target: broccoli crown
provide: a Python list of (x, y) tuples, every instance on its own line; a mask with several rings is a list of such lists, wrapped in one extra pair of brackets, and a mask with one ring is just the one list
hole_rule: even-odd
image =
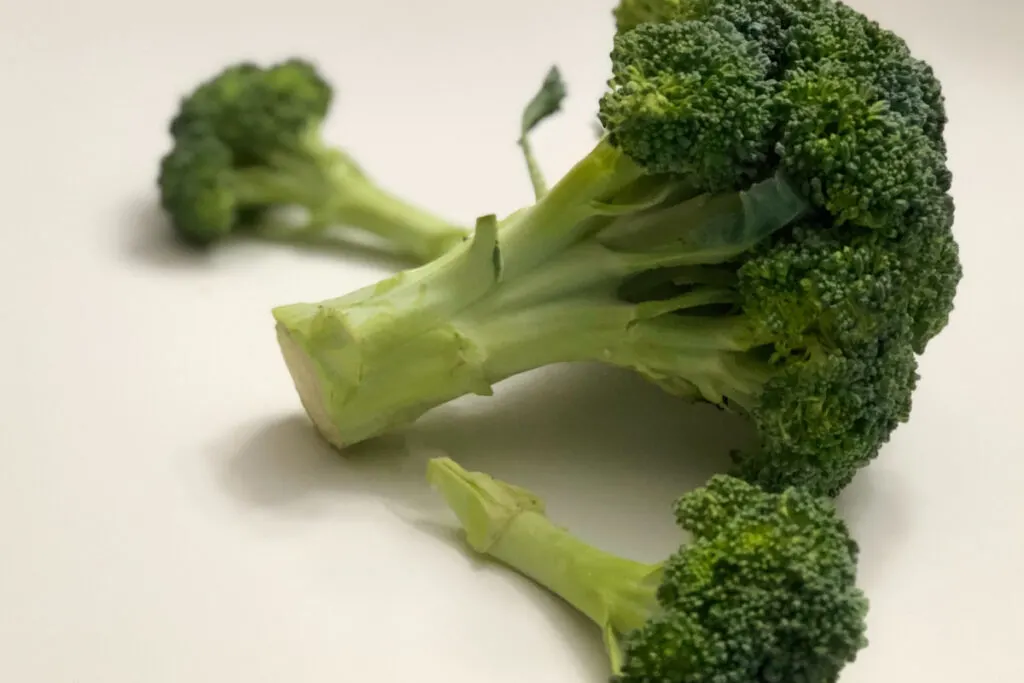
[(843, 3), (820, 0), (798, 2), (779, 0), (769, 0), (778, 5), (793, 7), (785, 34), (789, 38), (779, 66), (784, 69), (809, 68), (824, 61), (843, 64), (851, 76), (869, 88), (875, 98), (886, 101), (893, 112), (899, 114), (941, 146), (946, 119), (946, 114), (941, 86), (931, 67), (912, 55), (905, 41), (895, 33), (883, 28)]
[(676, 521), (694, 537), (667, 561), (657, 595), (661, 610), (647, 624), (623, 638), (624, 664), (614, 680), (623, 683), (655, 681), (697, 683), (744, 683), (786, 681), (832, 683), (865, 645), (867, 599), (856, 586), (857, 545), (832, 505), (797, 488), (773, 495), (735, 478), (721, 475), (677, 500)]
[(264, 68), (247, 61), (227, 67), (186, 96), (169, 126), (175, 144), (162, 160), (158, 177), (162, 206), (170, 214), (175, 231), (187, 242), (205, 246), (256, 220), (268, 205), (290, 201), (303, 205), (313, 193), (310, 189), (322, 184), (316, 126), (326, 116), (331, 100), (331, 89), (310, 62), (295, 58)]
[(238, 218), (238, 201), (231, 182), (234, 160), (231, 150), (206, 126), (194, 124), (180, 132), (176, 145), (161, 161), (158, 180), (161, 191), (161, 206), (170, 214), (176, 233), (186, 242), (198, 245), (206, 245), (224, 237), (235, 228)]
[(772, 342), (777, 353), (784, 356), (800, 352), (810, 344), (820, 343), (827, 348), (841, 348), (875, 338), (881, 334), (905, 328), (908, 321), (900, 293), (905, 285), (896, 254), (878, 247), (877, 240), (866, 234), (860, 242), (846, 243), (836, 231), (830, 231), (818, 221), (808, 220), (792, 228), (792, 234), (762, 246), (738, 267), (738, 284), (751, 324), (757, 326), (756, 336)]
[(802, 486), (816, 493), (835, 497), (851, 481), (859, 469), (874, 458), (898, 425), (909, 418), (912, 397), (918, 378), (916, 356), (903, 340), (888, 341), (876, 340), (857, 347), (848, 347), (841, 352), (811, 353), (789, 362), (767, 382), (751, 414), (760, 435), (760, 449), (736, 453), (734, 473), (771, 491), (778, 491), (790, 486)]
[(212, 77), (204, 81), (182, 99), (179, 110), (172, 119), (169, 128), (171, 135), (176, 138), (198, 123), (207, 126), (212, 125), (217, 133), (217, 124), (222, 123), (223, 112), (233, 109), (237, 109), (239, 100), (246, 96), (254, 77), (261, 73), (261, 68), (252, 62), (242, 62), (228, 66)]
[[(761, 430), (761, 454), (739, 457), (741, 473), (768, 486), (802, 483), (836, 493), (858, 467), (872, 459), (897, 423), (907, 419), (917, 376), (915, 357), (947, 323), (962, 272), (952, 230), (954, 210), (942, 136), (945, 114), (940, 86), (929, 66), (913, 57), (902, 39), (841, 3), (822, 0), (697, 0), (690, 2), (623, 3), (619, 13), (648, 21), (631, 27), (621, 21), (612, 54), (613, 75), (600, 112), (611, 141), (650, 174), (670, 174), (700, 190), (749, 186), (750, 178), (783, 177), (808, 201), (813, 209), (726, 265), (734, 273), (739, 312), (772, 372), (755, 402), (743, 382), (725, 383), (722, 402), (734, 401), (748, 410)], [(656, 296), (666, 299), (695, 289), (688, 281), (668, 292), (661, 286)], [(801, 475), (792, 465), (797, 458), (817, 464)], [(661, 382), (670, 388), (679, 384), (670, 372)]]
[(264, 162), (276, 151), (297, 151), (304, 135), (326, 117), (332, 101), (332, 88), (309, 61), (293, 58), (265, 68), (249, 63), (230, 66), (202, 84), (186, 97), (171, 124), (171, 133), (176, 137), (198, 121), (204, 122), (233, 151), (240, 166)]
[[(743, 0), (729, 3), (714, 1), (666, 5), (667, 19), (639, 25), (617, 35), (612, 53), (613, 74), (599, 110), (611, 140), (650, 173), (676, 173), (697, 181), (699, 189), (715, 188), (724, 163), (735, 160), (733, 185), (742, 186), (753, 162), (761, 165), (761, 176), (782, 169), (839, 222), (889, 228), (899, 222), (914, 200), (927, 204), (950, 188), (941, 134), (945, 117), (940, 86), (928, 66), (913, 57), (902, 40), (844, 5), (823, 0)], [(703, 164), (716, 171), (710, 175), (699, 173)]]
[(767, 62), (755, 46), (744, 39), (728, 21), (711, 21), (644, 24), (618, 38), (612, 56), (614, 68), (611, 88), (601, 101), (601, 122), (609, 132), (611, 140), (651, 174), (671, 173), (699, 179), (699, 190), (729, 189), (748, 183), (768, 155), (768, 134), (773, 124), (770, 102), (772, 84), (766, 80)]
[(800, 66), (811, 66), (824, 59), (837, 59), (848, 65), (855, 76), (872, 84), (881, 98), (889, 101), (894, 111), (912, 120), (939, 143), (946, 121), (946, 116), (941, 87), (930, 66), (912, 56), (904, 40), (891, 31), (886, 30), (843, 3), (832, 0), (622, 0), (614, 11), (617, 31), (625, 33), (644, 23), (659, 23), (715, 17), (724, 18), (749, 40), (757, 43), (772, 65), (768, 73), (773, 78)]
[(894, 237), (903, 226), (909, 209), (938, 201), (942, 194), (945, 177), (943, 157), (921, 130), (890, 111), (887, 101), (874, 99), (860, 81), (850, 77), (842, 65), (824, 61), (813, 71), (796, 71), (783, 85), (777, 99), (781, 122), (781, 133), (777, 143), (781, 167), (815, 204), (829, 212), (835, 222), (886, 230)]

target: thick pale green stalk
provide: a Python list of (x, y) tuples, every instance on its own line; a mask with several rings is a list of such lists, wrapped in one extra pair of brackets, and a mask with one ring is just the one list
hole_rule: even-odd
[[(517, 275), (553, 258), (580, 238), (581, 224), (596, 214), (590, 203), (639, 176), (639, 170), (615, 148), (602, 141), (593, 152), (580, 162), (540, 201), (503, 222), (499, 242), (495, 217), (480, 218), (472, 239), (464, 242), (434, 261), (391, 277), (374, 286), (373, 295), (340, 310), (330, 302), (319, 306), (319, 315), (333, 318), (332, 326), (344, 333), (346, 341), (371, 344), (396, 332), (405, 338), (417, 334), (434, 321), (447, 319), (491, 291), (503, 280), (514, 280)], [(279, 308), (274, 315), (282, 320)]]
[[(658, 381), (667, 391), (719, 401), (724, 390), (734, 384), (731, 373), (743, 352), (743, 319), (682, 317), (670, 327), (656, 319), (645, 319), (661, 312), (644, 305), (634, 306), (606, 298), (570, 299), (478, 317), (471, 309), (428, 331), (413, 336), (394, 346), (366, 348), (357, 343), (344, 343), (345, 332), (328, 324), (333, 318), (317, 313), (315, 307), (306, 310), (289, 307), (277, 312), (279, 342), (305, 409), (323, 435), (339, 449), (409, 424), (434, 407), (467, 394), (490, 395), (494, 384), (512, 376), (555, 363), (597, 361), (634, 369)], [(722, 300), (723, 290), (701, 290), (674, 300), (671, 306), (679, 310)], [(743, 380), (742, 389), (754, 384)]]
[(374, 295), (341, 310), (323, 306), (317, 317), (323, 322), (337, 326), (346, 343), (358, 343), (367, 351), (382, 349), (410, 338), (446, 320), (490, 291), (499, 282), (502, 266), (498, 249), (497, 221), (492, 215), (479, 219), (472, 238), (435, 260), (416, 269), (402, 272), (386, 279), (374, 287)]
[(436, 458), (428, 464), (428, 481), (438, 490), (461, 523), (468, 543), (476, 552), (489, 556), (522, 574), (561, 598), (600, 626), (615, 670), (621, 664), (616, 637), (640, 627), (657, 610), (656, 589), (661, 577), (661, 565), (649, 565), (616, 556), (585, 543), (566, 530), (555, 525), (545, 514), (542, 500), (525, 489), (497, 480), (483, 473), (467, 471), (449, 458)]
[[(536, 204), (498, 223), (492, 216), (480, 220), (473, 237), (428, 263), (341, 298), (314, 304), (295, 304), (274, 309), (280, 345), (303, 404), (321, 432), (339, 449), (411, 423), (428, 410), (466, 394), (490, 395), (493, 385), (514, 375), (555, 363), (597, 361), (634, 369), (669, 391), (721, 404), (726, 395), (748, 406), (766, 378), (761, 364), (742, 358), (753, 344), (741, 318), (718, 312), (703, 319), (696, 309), (739, 303), (730, 285), (698, 284), (680, 296), (631, 305), (618, 297), (627, 278), (657, 268), (720, 263), (768, 236), (807, 209), (784, 180), (770, 179), (743, 192), (692, 198), (680, 205), (650, 206), (635, 216), (612, 217), (617, 202), (646, 205), (658, 193), (620, 152), (603, 141)], [(694, 315), (668, 315), (686, 309)], [(609, 233), (593, 234), (601, 226)]]

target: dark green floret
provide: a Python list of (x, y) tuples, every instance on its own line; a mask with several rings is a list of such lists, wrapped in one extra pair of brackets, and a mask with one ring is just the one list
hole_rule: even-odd
[(197, 125), (182, 131), (179, 146), (163, 159), (160, 171), (163, 209), (174, 213), (175, 225), (181, 235), (191, 242), (210, 243), (230, 233), (239, 221), (241, 182), (233, 166), (234, 159), (230, 149), (205, 127)]
[(641, 26), (617, 39), (612, 55), (613, 71), (610, 90), (601, 101), (601, 123), (610, 133), (610, 140), (651, 174), (672, 174), (700, 181), (693, 189), (708, 190), (731, 189), (747, 185), (765, 161), (770, 140), (768, 134), (773, 122), (771, 97), (775, 84), (766, 78), (768, 64), (761, 53), (724, 20)]

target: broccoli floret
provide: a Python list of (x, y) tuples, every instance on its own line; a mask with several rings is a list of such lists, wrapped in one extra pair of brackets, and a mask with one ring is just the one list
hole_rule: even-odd
[[(781, 62), (785, 53), (792, 48), (788, 35), (792, 27), (809, 12), (816, 13), (832, 0), (622, 0), (614, 11), (618, 33), (626, 33), (644, 24), (655, 23), (664, 23), (720, 17), (725, 19), (731, 24), (746, 38), (757, 43), (764, 56), (774, 65)], [(781, 67), (773, 66), (772, 73), (777, 73)]]
[(236, 180), (231, 150), (205, 127), (196, 125), (181, 132), (178, 147), (163, 159), (160, 173), (162, 207), (174, 215), (174, 224), (179, 233), (190, 242), (203, 244), (212, 242), (231, 232), (239, 222), (240, 192), (241, 180)]
[(881, 83), (919, 83), (928, 72), (906, 52), (879, 50), (881, 77), (866, 65), (882, 34), (867, 18), (826, 0), (712, 0), (677, 5), (687, 18), (642, 24), (615, 36), (612, 79), (599, 105), (606, 134), (599, 143), (536, 203), (500, 221), (484, 219), (472, 239), (434, 262), (337, 300), (276, 308), (279, 341), (305, 407), (322, 433), (339, 448), (408, 424), (435, 406), (468, 393), (486, 395), (505, 378), (556, 362), (595, 361), (633, 369), (672, 393), (749, 416), (760, 434), (757, 447), (736, 456), (736, 473), (773, 490), (800, 484), (816, 494), (836, 495), (879, 451), (897, 425), (907, 420), (917, 379), (917, 356), (947, 324), (961, 272), (952, 230), (954, 211), (938, 113), (932, 118), (937, 86), (907, 87), (894, 102)]
[(692, 0), (622, 0), (613, 12), (617, 30), (621, 32), (626, 32), (633, 29), (642, 24), (668, 21), (679, 18), (682, 14), (682, 7), (692, 4)]
[[(329, 238), (328, 228), (341, 226), (361, 229), (383, 241), (385, 247), (422, 262), (431, 260), (465, 238), (467, 231), (406, 202), (374, 183), (347, 153), (326, 144), (320, 130), (332, 102), (332, 89), (312, 64), (300, 59), (292, 59), (264, 68), (250, 62), (229, 66), (187, 95), (169, 126), (175, 144), (162, 160), (158, 180), (162, 203), (180, 237), (189, 244), (208, 245), (244, 228), (268, 238), (290, 241)], [(283, 209), (301, 209), (305, 214), (299, 221), (286, 220)]]
[(767, 78), (768, 62), (724, 19), (704, 22), (681, 22), (664, 24), (653, 29), (643, 26), (618, 38), (612, 53), (613, 73), (610, 90), (601, 101), (600, 118), (612, 141), (650, 174), (666, 173), (698, 181), (701, 190), (730, 189), (747, 185), (763, 164), (768, 152), (768, 132), (774, 124), (771, 109), (773, 85)]
[(589, 545), (547, 518), (542, 501), (532, 493), (479, 472), (468, 472), (448, 458), (436, 458), (428, 464), (428, 478), (460, 520), (470, 547), (512, 568), (565, 600), (601, 628), (611, 661), (613, 683), (765, 683), (781, 681), (833, 683), (866, 644), (867, 599), (856, 584), (858, 547), (831, 503), (794, 487), (774, 494), (730, 476), (716, 475), (703, 487), (684, 494), (675, 504), (675, 520), (691, 536), (668, 560), (652, 565), (621, 558)]
[(757, 43), (772, 65), (769, 75), (776, 77), (803, 66), (813, 68), (821, 60), (837, 60), (847, 65), (853, 75), (876, 90), (876, 95), (888, 102), (894, 111), (911, 119), (941, 146), (946, 117), (943, 95), (940, 84), (929, 65), (913, 57), (904, 40), (841, 2), (830, 0), (622, 0), (614, 12), (618, 32), (625, 33), (644, 23), (660, 23), (717, 16), (725, 18), (747, 38)]

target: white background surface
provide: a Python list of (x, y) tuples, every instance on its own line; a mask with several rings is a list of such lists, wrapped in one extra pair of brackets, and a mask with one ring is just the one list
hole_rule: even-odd
[[(165, 128), (180, 94), (230, 61), (303, 55), (316, 59), (340, 90), (326, 137), (351, 149), (386, 186), (462, 221), (529, 202), (529, 185), (514, 140), (521, 105), (554, 61), (572, 86), (566, 114), (538, 135), (539, 157), (555, 177), (592, 145), (591, 118), (606, 75), (611, 2), (591, 0), (444, 1), (250, 0), (0, 2), (0, 180), (6, 211), (0, 230), (0, 289), (3, 299), (0, 361), (0, 680), (21, 683), (248, 683), (428, 680), (551, 683), (603, 680), (606, 670), (597, 633), (548, 596), (506, 573), (471, 561), (453, 536), (409, 523), (410, 510), (429, 513), (436, 502), (420, 481), (430, 447), (542, 492), (556, 518), (607, 548), (653, 561), (678, 541), (667, 510), (672, 498), (724, 465), (722, 432), (736, 425), (709, 411), (694, 413), (632, 376), (589, 368), (557, 368), (500, 387), (498, 400), (460, 402), (433, 415), (414, 431), (408, 447), (394, 440), (346, 462), (323, 447), (306, 424), (275, 345), (270, 306), (337, 295), (387, 272), (391, 264), (243, 243), (198, 259), (173, 249), (153, 208), (155, 165), (168, 144)], [(840, 501), (863, 547), (861, 582), (871, 598), (870, 646), (844, 676), (844, 683), (1024, 680), (1020, 648), (1024, 641), (1024, 437), (1021, 392), (1021, 177), (1024, 61), (1016, 41), (1024, 16), (1018, 2), (855, 2), (906, 36), (943, 76), (949, 100), (949, 144), (966, 276), (951, 325), (925, 356), (913, 418)]]

